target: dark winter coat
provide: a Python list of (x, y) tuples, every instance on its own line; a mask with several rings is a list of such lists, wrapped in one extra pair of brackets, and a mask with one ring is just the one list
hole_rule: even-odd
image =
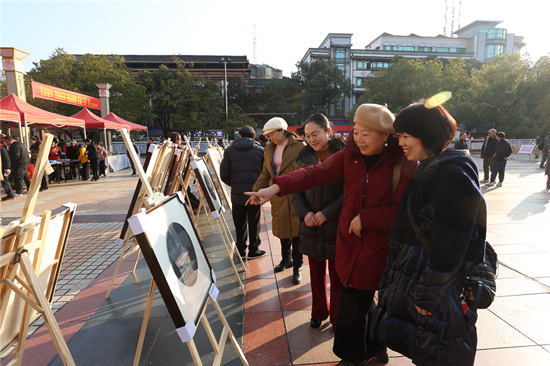
[(8, 151), (7, 150), (7, 149), (2, 146), (0, 147), (1, 161), (2, 166), (1, 168), (0, 175), (4, 176), (3, 175), (3, 170), (10, 169), (11, 169), (11, 163)]
[(78, 146), (75, 145), (75, 146), (68, 145), (66, 148), (66, 155), (67, 159), (76, 160), (78, 159), (79, 155), (79, 151)]
[[(389, 143), (376, 164), (367, 171), (363, 156), (355, 143), (352, 130), (347, 140), (345, 148), (329, 157), (323, 163), (300, 169), (293, 173), (273, 179), (281, 188), (280, 196), (308, 189), (344, 178), (344, 200), (339, 219), (337, 237), (335, 263), (337, 273), (343, 285), (362, 290), (377, 290), (382, 273), (386, 266), (387, 247), (389, 240), (389, 232), (393, 224), (399, 203), (413, 176), (416, 163), (406, 160), (396, 138), (389, 138)], [(391, 202), (392, 190), (392, 181), (394, 166), (402, 162), (400, 181), (393, 202)], [(362, 226), (361, 237), (348, 233), (350, 223), (359, 214)]]
[[(338, 219), (343, 203), (343, 178), (334, 182), (312, 188), (301, 192), (293, 193), (291, 196), (293, 205), (300, 219), (300, 252), (317, 260), (334, 259), (338, 224)], [(319, 163), (317, 155), (314, 149), (307, 145), (301, 153), (304, 154), (303, 158), (297, 160), (296, 167), (300, 168), (315, 165)], [(311, 227), (307, 226), (304, 221), (304, 217), (310, 212), (316, 213), (321, 211), (327, 220), (322, 226)]]
[(249, 197), (243, 193), (251, 191), (262, 170), (264, 160), (263, 156), (264, 150), (257, 141), (247, 137), (243, 137), (234, 141), (224, 152), (224, 157), (220, 166), (220, 175), (222, 181), (231, 187), (231, 200), (234, 205), (244, 206)]
[[(400, 209), (391, 232), (391, 241), (388, 249), (387, 268), (384, 272), (379, 289), (379, 300), (374, 319), (373, 328), (382, 343), (411, 359), (416, 365), (472, 365), (475, 357), (477, 338), (475, 323), (478, 315), (470, 309), (463, 315), (458, 290), (455, 283), (465, 259), (478, 262), (482, 259), (486, 230), (485, 225), (478, 227), (475, 221), (480, 209), (486, 219), (485, 203), (479, 187), (477, 166), (472, 158), (455, 151), (446, 151), (441, 154), (436, 164), (430, 166), (431, 158), (421, 163), (417, 170), (413, 181), (402, 200)], [(431, 245), (429, 255), (416, 238), (408, 216), (406, 206), (409, 196), (413, 197), (411, 213)], [(433, 314), (424, 316), (417, 313), (415, 305)]]
[(495, 160), (502, 161), (504, 161), (506, 157), (507, 159), (512, 153), (512, 149), (510, 144), (509, 141), (504, 138), (502, 138), (497, 144), (495, 155)]
[(481, 149), (481, 153), (480, 155), (484, 158), (489, 158), (494, 157), (494, 155), (496, 151), (497, 140), (495, 136), (491, 137), (487, 137), (484, 142)]
[[(281, 239), (289, 239), (299, 237), (299, 218), (291, 202), (291, 196), (285, 197), (276, 196), (271, 199), (272, 221), (272, 231), (275, 236)], [(276, 146), (272, 141), (264, 149), (264, 162), (262, 171), (253, 187), (253, 191), (268, 187), (272, 184), (275, 176), (275, 167), (273, 161), (273, 157)], [(279, 175), (287, 174), (295, 170), (295, 162), (301, 149), (306, 145), (304, 141), (296, 138), (291, 134), (283, 151), (282, 162), (279, 171)]]
[(467, 141), (463, 140), (458, 140), (454, 145), (454, 149), (468, 149), (468, 146)]
[(99, 156), (96, 148), (93, 143), (89, 143), (86, 147), (86, 153), (90, 161), (99, 159)]
[(29, 153), (26, 147), (21, 142), (17, 141), (13, 141), (9, 149), (9, 154), (11, 162), (12, 170), (15, 170), (20, 167), (24, 167), (26, 168), (29, 164)]

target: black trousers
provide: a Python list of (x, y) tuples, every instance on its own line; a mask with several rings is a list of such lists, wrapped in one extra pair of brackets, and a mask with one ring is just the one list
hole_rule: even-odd
[(243, 255), (247, 247), (247, 239), (249, 239), (249, 244), (248, 248), (250, 253), (256, 252), (261, 242), (259, 234), (260, 234), (260, 226), (261, 206), (251, 205), (246, 206), (236, 205), (233, 204), (232, 209), (233, 220), (234, 222), (236, 234), (236, 245), (241, 255)]
[(99, 179), (98, 168), (98, 164), (99, 160), (97, 159), (90, 159), (90, 163), (92, 171), (92, 179), (96, 180)]
[(484, 157), (483, 159), (484, 179), (485, 180), (489, 180), (490, 174), (491, 171), (492, 173), (492, 168), (494, 160), (494, 157)]
[(14, 197), (14, 193), (8, 178), (9, 176), (4, 174), (3, 179), (1, 182), (2, 186), (3, 187), (6, 194), (8, 196)]
[(136, 174), (136, 169), (132, 159), (131, 160), (130, 156), (128, 156), (130, 162), (131, 168), (133, 172), (132, 174)]
[(290, 259), (292, 256), (294, 270), (295, 269), (301, 268), (303, 263), (303, 256), (300, 252), (300, 237), (289, 239), (280, 239), (281, 243), (281, 249), (282, 259)]
[(83, 180), (88, 180), (89, 178), (90, 167), (90, 163), (88, 162), (84, 163), (82, 163), (81, 175)]
[(338, 316), (338, 323), (335, 332), (333, 351), (335, 355), (348, 362), (355, 363), (359, 363), (366, 359), (366, 354), (380, 351), (386, 348), (379, 343), (377, 339), (374, 340), (369, 337), (369, 326), (372, 322), (374, 310), (373, 300), (375, 291), (371, 290), (361, 290), (343, 287), (341, 292)]
[(100, 177), (101, 175), (106, 176), (106, 167), (105, 160), (100, 160), (99, 163), (99, 173)]
[(490, 181), (494, 183), (498, 172), (499, 178), (499, 182), (503, 182), (505, 173), (505, 169), (507, 161), (505, 160), (494, 160), (491, 175), (491, 177)]
[(23, 190), (23, 182), (26, 186), (28, 191), (30, 186), (31, 182), (27, 172), (27, 166), (17, 166), (12, 169), (12, 171), (14, 182), (16, 193), (21, 194)]

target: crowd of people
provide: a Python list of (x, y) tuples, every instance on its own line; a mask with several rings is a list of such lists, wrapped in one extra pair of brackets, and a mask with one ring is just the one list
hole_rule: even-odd
[[(101, 175), (106, 176), (106, 166), (107, 150), (98, 142), (94, 142), (89, 139), (85, 139), (83, 144), (77, 145), (76, 140), (71, 140), (68, 144), (62, 139), (54, 138), (48, 152), (48, 161), (40, 185), (40, 191), (49, 190), (49, 185), (54, 179), (77, 180), (75, 179), (97, 181)], [(1, 134), (0, 143), (0, 150), (2, 158), (2, 185), (6, 195), (2, 197), (2, 201), (12, 200), (28, 192), (31, 183), (31, 179), (42, 144), (41, 138), (37, 135), (30, 137), (30, 149), (13, 136)], [(54, 162), (67, 159), (71, 160), (69, 172), (64, 170), (58, 171), (59, 167)]]

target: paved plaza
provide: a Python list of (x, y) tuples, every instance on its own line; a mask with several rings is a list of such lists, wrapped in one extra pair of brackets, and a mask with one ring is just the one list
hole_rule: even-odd
[[(50, 185), (50, 189), (39, 194), (35, 215), (69, 202), (78, 204), (52, 307), (77, 365), (129, 365), (133, 362), (151, 277), (145, 261), (141, 260), (132, 275), (133, 257), (124, 262), (115, 282), (115, 289), (108, 300), (105, 296), (121, 249), (115, 243), (120, 233), (137, 181), (127, 168), (97, 182), (72, 181)], [(500, 265), (496, 300), (489, 309), (479, 311), (477, 365), (550, 365), (550, 237), (550, 193), (545, 189), (546, 177), (536, 161), (509, 161), (503, 187), (483, 188), (488, 205), (488, 239), (499, 255)], [(301, 285), (296, 286), (291, 283), (292, 269), (275, 274), (272, 269), (280, 260), (280, 241), (272, 235), (270, 210), (266, 204), (262, 217), (262, 248), (268, 252), (266, 257), (248, 262), (246, 272), (239, 266), (241, 278), (245, 279), (247, 295), (242, 295), (215, 226), (211, 226), (203, 244), (217, 276), (217, 286), (220, 290), (219, 302), (251, 365), (334, 365), (338, 360), (332, 353), (333, 330), (326, 320), (318, 330), (310, 327), (311, 298), (307, 260)], [(141, 356), (140, 365), (193, 365), (186, 345), (180, 342), (161, 298), (157, 290)], [(39, 319), (31, 328), (31, 334), (26, 345), (23, 365), (61, 365), (48, 332)], [(24, 198), (1, 203), (2, 225), (21, 217)], [(211, 364), (215, 355), (201, 324), (195, 338), (203, 364)], [(240, 360), (229, 341), (225, 349), (222, 365), (240, 365)], [(214, 331), (219, 336), (222, 327), (210, 305), (206, 314)], [(390, 365), (411, 365), (410, 360), (391, 352)], [(11, 355), (3, 355), (2, 365), (10, 360)], [(232, 220), (228, 212), (225, 217), (232, 228)]]

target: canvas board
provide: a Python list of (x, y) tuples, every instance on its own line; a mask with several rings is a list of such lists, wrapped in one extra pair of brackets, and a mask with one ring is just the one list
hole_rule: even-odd
[(201, 313), (215, 280), (213, 272), (199, 237), (192, 222), (181, 192), (177, 192), (148, 211), (139, 213), (131, 217), (128, 221), (141, 249), (152, 275), (181, 339), (186, 342), (192, 338)]
[(218, 183), (218, 187), (221, 195), (227, 204), (227, 206), (231, 211), (232, 207), (230, 193), (230, 187), (224, 183), (221, 179), (221, 175), (220, 170), (221, 162), (223, 159), (217, 148), (208, 148), (207, 152), (211, 162), (211, 166), (214, 174), (214, 177)]
[(216, 190), (209, 171), (205, 162), (202, 158), (200, 159), (191, 161), (191, 166), (193, 169), (195, 174), (195, 178), (197, 179), (211, 211), (215, 211), (220, 215), (224, 210), (219, 197)]

